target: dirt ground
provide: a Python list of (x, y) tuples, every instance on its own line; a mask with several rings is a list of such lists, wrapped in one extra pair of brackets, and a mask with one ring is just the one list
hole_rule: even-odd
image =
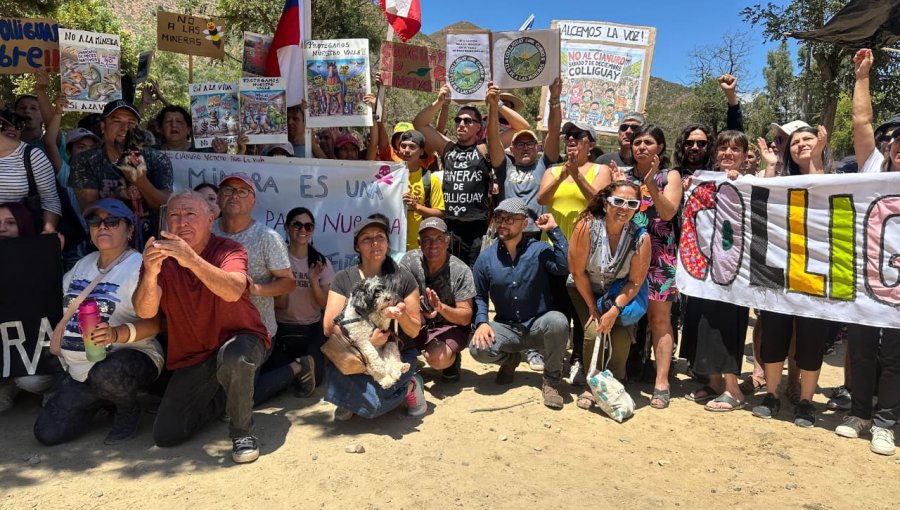
[[(867, 439), (851, 440), (837, 437), (833, 431), (843, 415), (825, 411), (823, 390), (815, 397), (820, 418), (815, 429), (799, 429), (792, 424), (792, 409), (783, 409), (779, 420), (765, 421), (752, 417), (748, 409), (716, 415), (681, 397), (698, 386), (679, 373), (669, 410), (649, 408), (650, 384), (628, 386), (639, 408), (633, 418), (620, 425), (597, 412), (578, 409), (571, 397), (562, 411), (547, 410), (539, 400), (540, 375), (521, 364), (512, 387), (501, 388), (493, 384), (494, 369), (464, 356), (462, 381), (454, 384), (428, 381), (429, 412), (422, 418), (407, 417), (401, 409), (373, 421), (356, 417), (345, 423), (330, 423), (332, 406), (321, 401), (322, 389), (307, 400), (285, 394), (255, 413), (256, 433), (261, 442), (261, 458), (250, 465), (233, 465), (225, 423), (215, 422), (190, 442), (177, 448), (159, 449), (151, 441), (152, 415), (144, 415), (140, 436), (120, 447), (105, 447), (102, 442), (111, 422), (109, 417), (96, 421), (96, 430), (70, 444), (51, 448), (40, 446), (30, 433), (39, 405), (37, 397), (21, 397), (14, 409), (0, 416), (3, 434), (0, 462), (0, 508), (383, 508), (501, 508), (626, 505), (630, 508), (802, 508), (806, 509), (895, 508), (900, 497), (900, 461), (895, 457), (881, 457), (869, 452)], [(841, 383), (842, 345), (835, 354), (827, 356), (820, 385), (824, 389)], [(346, 453), (346, 447), (361, 444), (365, 453)]]

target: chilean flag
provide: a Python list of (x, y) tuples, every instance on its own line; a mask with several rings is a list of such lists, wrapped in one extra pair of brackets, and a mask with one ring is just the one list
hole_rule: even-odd
[(405, 42), (412, 38), (421, 29), (421, 10), (419, 0), (378, 0), (388, 22), (392, 27), (401, 40)]
[(273, 77), (286, 77), (286, 94), (287, 106), (292, 106), (300, 104), (304, 96), (305, 72), (303, 65), (302, 42), (304, 38), (301, 31), (304, 24), (304, 7), (299, 0), (286, 0), (285, 5), (266, 59), (266, 76)]

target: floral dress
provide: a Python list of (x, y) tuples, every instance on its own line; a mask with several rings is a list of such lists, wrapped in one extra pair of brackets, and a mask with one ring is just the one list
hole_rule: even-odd
[[(640, 227), (646, 228), (650, 236), (651, 246), (651, 259), (647, 277), (649, 286), (649, 298), (654, 301), (671, 302), (677, 299), (678, 292), (675, 281), (679, 235), (675, 222), (661, 219), (658, 215), (652, 198), (645, 184), (639, 179), (632, 175), (633, 182), (641, 187), (641, 206), (633, 218), (633, 222)], [(660, 169), (655, 176), (656, 184), (661, 194), (665, 186), (669, 169)]]

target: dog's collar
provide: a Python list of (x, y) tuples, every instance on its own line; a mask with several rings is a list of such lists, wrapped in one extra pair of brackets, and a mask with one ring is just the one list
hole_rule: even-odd
[(338, 326), (340, 326), (343, 330), (344, 326), (358, 322), (367, 322), (374, 330), (385, 331), (390, 331), (390, 327), (384, 330), (380, 328), (372, 322), (360, 316), (355, 318), (349, 319), (343, 319), (337, 322)]

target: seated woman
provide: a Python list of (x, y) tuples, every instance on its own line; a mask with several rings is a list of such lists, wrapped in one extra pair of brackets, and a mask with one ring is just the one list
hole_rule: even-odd
[[(415, 337), (421, 329), (420, 296), (416, 279), (405, 269), (400, 267), (387, 256), (389, 227), (379, 220), (368, 219), (360, 222), (354, 236), (354, 248), (360, 256), (360, 262), (337, 273), (328, 297), (323, 319), (325, 336), (329, 336), (339, 330), (338, 318), (342, 313), (356, 284), (365, 279), (377, 276), (388, 276), (396, 279), (395, 288), (403, 300), (397, 304), (386, 308), (383, 313), (398, 323), (402, 332), (409, 337)], [(410, 369), (402, 375), (394, 386), (384, 390), (369, 374), (345, 375), (330, 361), (325, 364), (327, 385), (325, 400), (336, 405), (333, 418), (337, 421), (344, 421), (356, 414), (370, 419), (391, 411), (405, 401), (410, 415), (417, 416), (427, 412), (427, 404), (424, 397), (424, 385), (421, 376), (415, 374), (417, 352), (412, 341), (401, 339), (400, 349), (402, 361), (410, 364)], [(374, 329), (371, 338), (372, 345), (378, 347), (390, 340), (391, 332)]]
[(131, 210), (117, 199), (105, 198), (83, 212), (89, 228), (91, 240), (98, 250), (82, 259), (63, 278), (64, 305), (67, 309), (96, 278), (101, 279), (87, 297), (97, 303), (101, 317), (100, 324), (90, 333), (93, 343), (106, 347), (106, 358), (97, 362), (88, 361), (76, 311), (68, 321), (62, 340), (51, 343), (51, 352), (58, 356), (66, 370), (58, 380), (34, 427), (34, 436), (44, 445), (54, 445), (70, 441), (88, 429), (97, 411), (111, 404), (115, 406), (113, 425), (104, 442), (108, 445), (116, 444), (135, 436), (141, 415), (136, 392), (152, 383), (159, 375), (164, 361), (160, 345), (155, 338), (160, 329), (160, 318), (140, 320), (132, 307), (132, 294), (137, 285), (142, 264), (142, 255), (128, 247), (134, 232)]
[[(640, 205), (640, 188), (629, 181), (615, 181), (595, 195), (577, 219), (570, 244), (568, 257), (571, 280), (566, 284), (578, 319), (584, 326), (583, 359), (590, 360), (597, 334), (611, 334), (612, 352), (608, 368), (618, 380), (624, 380), (626, 363), (634, 335), (633, 328), (621, 325), (617, 320), (620, 311), (631, 302), (645, 283), (651, 252), (648, 232), (631, 221)], [(601, 313), (597, 306), (598, 298), (602, 297), (613, 282), (623, 279), (628, 281), (610, 309)], [(580, 395), (576, 403), (580, 408), (588, 409), (595, 403), (594, 398), (589, 390)]]
[(322, 315), (335, 274), (331, 262), (315, 249), (311, 243), (315, 228), (315, 220), (310, 210), (298, 206), (287, 213), (284, 226), (289, 238), (289, 255), (292, 271), (297, 285), (290, 294), (275, 297), (275, 314), (278, 326), (271, 354), (261, 368), (254, 392), (254, 404), (259, 405), (280, 392), (296, 380), (297, 386), (296, 396), (309, 397), (321, 381), (324, 357), (320, 349), (325, 340), (323, 332)]

